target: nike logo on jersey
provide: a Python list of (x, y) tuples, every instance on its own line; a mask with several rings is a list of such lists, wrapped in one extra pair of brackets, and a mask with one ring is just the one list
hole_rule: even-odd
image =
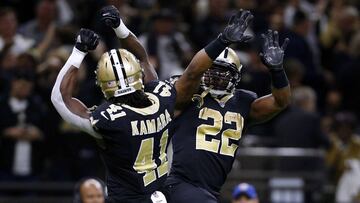
[(154, 133), (159, 132), (164, 128), (166, 127), (168, 123), (172, 120), (170, 115), (167, 110), (166, 108), (165, 111), (165, 112), (160, 114), (159, 117), (155, 118), (156, 119), (141, 120), (137, 120), (131, 121), (132, 133), (133, 136), (150, 134)]
[(110, 119), (105, 115), (105, 111), (101, 111), (101, 113), (100, 114), (105, 118), (108, 120)]

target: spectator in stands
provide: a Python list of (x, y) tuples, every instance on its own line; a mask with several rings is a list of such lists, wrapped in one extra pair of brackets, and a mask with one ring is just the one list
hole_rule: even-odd
[(350, 57), (345, 64), (341, 66), (341, 70), (337, 73), (337, 83), (342, 94), (344, 98), (343, 104), (345, 108), (355, 113), (356, 113), (357, 117), (360, 117), (360, 94), (354, 93), (354, 90), (358, 90), (360, 87), (360, 82), (359, 77), (360, 71), (359, 66), (360, 68), (360, 31), (352, 38), (350, 45)]
[[(278, 117), (274, 123), (274, 134), (277, 138), (277, 143), (279, 147), (283, 147), (306, 148), (311, 149), (328, 148), (329, 144), (328, 137), (322, 132), (320, 115), (317, 113), (316, 102), (317, 99), (315, 91), (311, 88), (302, 86), (303, 87), (298, 87), (292, 90), (292, 103), (288, 109)], [(277, 169), (281, 171), (285, 171), (289, 172), (300, 171), (308, 172), (321, 171), (325, 170), (325, 165), (323, 159), (320, 157), (303, 157), (305, 158), (287, 159), (280, 159), (277, 163)], [(326, 177), (319, 176), (317, 179), (311, 180), (304, 180), (309, 184), (313, 185), (320, 188), (323, 183), (321, 179)], [(305, 191), (304, 202), (314, 202), (313, 196), (311, 191)]]
[(277, 30), (279, 33), (279, 38), (281, 41), (285, 39), (288, 35), (289, 31), (290, 33), (289, 27), (287, 27), (285, 26), (285, 22), (286, 18), (284, 16), (284, 8), (280, 6), (279, 6), (275, 9), (274, 9), (269, 17), (269, 28), (273, 30)]
[(261, 61), (261, 59), (258, 55), (258, 50), (254, 47), (251, 48), (251, 49), (247, 51), (248, 59), (247, 65), (242, 60), (241, 62), (246, 67), (242, 69), (242, 77), (239, 84), (240, 88), (246, 89), (254, 92), (260, 97), (269, 94), (271, 91), (270, 82), (271, 84), (271, 79), (267, 69), (263, 64)]
[(332, 89), (327, 92), (325, 105), (323, 106), (322, 113), (323, 111), (322, 119), (321, 124), (322, 122), (322, 130), (325, 134), (329, 135), (332, 133), (333, 129), (334, 118), (335, 114), (343, 109), (343, 97), (340, 91), (336, 89)]
[(96, 178), (87, 178), (80, 180), (77, 184), (76, 183), (73, 203), (105, 203), (106, 193), (107, 193), (105, 184), (100, 180)]
[(331, 147), (328, 152), (327, 161), (330, 167), (332, 167), (335, 172), (333, 177), (334, 177), (336, 181), (347, 168), (346, 163), (347, 159), (356, 159), (360, 161), (360, 138), (355, 132), (358, 124), (356, 118), (354, 114), (349, 112), (340, 112), (335, 115), (335, 120), (333, 124), (333, 131), (330, 136), (331, 140)]
[(293, 101), (290, 107), (281, 115), (279, 117), (274, 125), (274, 133), (278, 138), (278, 143), (280, 147), (290, 147), (313, 148), (317, 148), (323, 146), (328, 146), (329, 142), (327, 138), (321, 130), (320, 120), (320, 116), (316, 113), (316, 95), (313, 89), (309, 87), (299, 87), (294, 89), (292, 93)]
[(330, 20), (325, 29), (321, 34), (320, 38), (323, 49), (323, 63), (325, 67), (334, 71), (335, 73), (342, 69), (341, 65), (345, 63), (349, 60), (349, 48), (351, 44), (351, 40), (354, 35), (359, 31), (359, 11), (356, 7), (350, 6), (342, 6), (331, 13)]
[(32, 94), (33, 82), (34, 78), (33, 73), (20, 71), (16, 73), (11, 83), (11, 87), (9, 96), (3, 98), (0, 102), (1, 107), (0, 110), (0, 144), (0, 179), (5, 180), (32, 180), (37, 178), (42, 171), (42, 163), (44, 154), (42, 151), (44, 135), (43, 131), (45, 116), (44, 106), (40, 99), (36, 97)]
[(152, 18), (152, 27), (151, 31), (139, 37), (139, 39), (144, 46), (147, 50), (151, 61), (155, 66), (159, 74), (159, 79), (168, 79), (170, 76), (182, 74), (184, 69), (192, 57), (192, 50), (190, 45), (185, 38), (183, 34), (175, 30), (175, 23), (176, 17), (172, 11), (165, 9), (156, 14)]
[(302, 63), (295, 59), (289, 59), (285, 61), (284, 66), (286, 72), (288, 77), (291, 88), (296, 89), (297, 87), (301, 87), (303, 84), (304, 69), (305, 69)]
[(27, 52), (21, 54), (16, 57), (12, 60), (13, 55), (9, 52), (8, 52), (7, 56), (3, 57), (5, 58), (0, 59), (0, 97), (5, 96), (5, 97), (8, 95), (11, 88), (11, 84), (12, 78), (14, 73), (24, 71), (34, 72), (36, 69), (37, 65), (37, 61), (32, 55)]
[(37, 71), (38, 79), (37, 77), (38, 92), (45, 100), (45, 98), (49, 98), (51, 94), (52, 87), (56, 80), (56, 78), (61, 68), (65, 63), (67, 58), (69, 55), (68, 51), (66, 49), (58, 48), (59, 49), (54, 49), (48, 53), (45, 61), (38, 66)]
[(226, 24), (231, 14), (229, 8), (229, 0), (208, 0), (208, 14), (197, 22), (194, 22), (191, 29), (191, 38), (197, 49), (199, 49), (203, 47), (217, 36), (217, 33), (221, 32), (223, 28)]
[(259, 203), (259, 202), (256, 191), (254, 186), (247, 183), (242, 183), (238, 185), (233, 189), (232, 199), (232, 203)]
[(34, 39), (36, 44), (40, 43), (44, 37), (49, 27), (54, 23), (55, 23), (57, 16), (57, 9), (56, 0), (40, 0), (36, 7), (36, 18), (21, 26), (19, 31), (25, 36), (29, 38)]
[(360, 177), (360, 137), (354, 132), (358, 124), (356, 118), (354, 114), (349, 112), (340, 112), (335, 115), (335, 121), (333, 124), (333, 133), (330, 135), (332, 143), (331, 147), (327, 154), (327, 162), (331, 170), (331, 178), (334, 182), (338, 184), (337, 198), (338, 202), (354, 202), (353, 198), (357, 197), (356, 201), (360, 201), (360, 185), (357, 177)]
[[(302, 10), (307, 15), (314, 15), (315, 11), (314, 5), (308, 1), (300, 0), (289, 0), (291, 1), (287, 1), (287, 4), (284, 11), (284, 17), (285, 23), (287, 27), (291, 27), (294, 23), (294, 18), (293, 18), (295, 14), (298, 9)], [(308, 16), (311, 17), (313, 16)]]
[(286, 58), (295, 58), (305, 66), (304, 75), (305, 84), (315, 85), (317, 86), (318, 81), (316, 80), (318, 76), (319, 72), (318, 68), (315, 63), (313, 53), (306, 38), (309, 33), (311, 26), (310, 22), (307, 15), (303, 11), (297, 10), (294, 15), (294, 20), (293, 26), (288, 34), (291, 41), (288, 46), (287, 51)]
[(17, 29), (17, 22), (16, 15), (13, 9), (5, 7), (0, 9), (0, 96), (8, 93), (9, 87), (10, 73), (17, 64), (20, 66), (24, 64), (18, 64), (22, 62), (26, 57), (23, 57), (27, 54), (25, 52), (29, 50), (34, 44), (34, 40), (27, 38), (23, 37), (23, 35), (16, 33)]
[(304, 65), (305, 69), (305, 80), (310, 81), (317, 73), (317, 68), (314, 61), (312, 52), (306, 38), (310, 30), (310, 22), (307, 15), (303, 12), (301, 10), (297, 10), (294, 15), (294, 20), (293, 18), (294, 23), (289, 34), (291, 41), (288, 46), (286, 58), (294, 58), (300, 61)]
[[(34, 17), (34, 9), (31, 8), (33, 8), (37, 1), (37, 0), (18, 1), (8, 0), (3, 0), (5, 1), (0, 1), (0, 7), (9, 7), (13, 8), (17, 16), (20, 23), (23, 23)], [(30, 7), (31, 9), (29, 9)]]
[(34, 44), (34, 42), (32, 39), (23, 37), (21, 34), (17, 34), (17, 20), (16, 15), (13, 9), (4, 7), (6, 8), (0, 8), (0, 58), (1, 58), (7, 54), (12, 55), (8, 57), (14, 58), (20, 54), (25, 52), (31, 48)]

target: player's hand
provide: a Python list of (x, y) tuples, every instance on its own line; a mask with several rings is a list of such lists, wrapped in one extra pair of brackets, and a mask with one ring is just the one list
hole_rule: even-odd
[(263, 34), (260, 36), (264, 39), (264, 43), (262, 51), (260, 54), (263, 63), (272, 71), (282, 70), (283, 68), (282, 63), (283, 65), (283, 59), (285, 50), (289, 42), (289, 40), (287, 37), (280, 48), (279, 43), (279, 36), (277, 31), (268, 30), (267, 34)]
[(232, 16), (231, 17), (228, 24), (225, 28), (223, 32), (221, 33), (220, 38), (224, 43), (228, 44), (246, 42), (252, 39), (252, 35), (244, 35), (244, 33), (253, 18), (253, 16), (250, 11), (240, 9), (237, 13)]
[(86, 53), (87, 52), (95, 49), (97, 46), (99, 42), (99, 37), (94, 31), (87, 29), (81, 28), (76, 39), (75, 47), (79, 50)]
[(108, 26), (115, 28), (119, 27), (119, 26), (121, 22), (120, 14), (118, 10), (115, 6), (111, 5), (112, 6), (107, 6), (103, 8), (100, 10), (101, 20), (104, 23)]

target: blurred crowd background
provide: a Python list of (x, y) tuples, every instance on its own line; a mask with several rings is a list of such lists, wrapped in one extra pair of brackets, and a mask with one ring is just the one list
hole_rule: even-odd
[[(97, 60), (102, 53), (111, 48), (119, 47), (120, 43), (113, 31), (99, 22), (98, 9), (110, 3), (119, 9), (123, 20), (130, 30), (136, 34), (145, 47), (162, 80), (176, 74), (181, 74), (195, 53), (218, 35), (226, 24), (231, 14), (239, 8), (251, 10), (255, 17), (248, 31), (255, 37), (251, 42), (234, 47), (244, 67), (239, 87), (253, 91), (262, 96), (271, 93), (271, 80), (266, 67), (262, 64), (258, 55), (261, 50), (262, 41), (259, 35), (270, 29), (279, 30), (281, 42), (286, 36), (291, 39), (285, 55), (285, 67), (292, 89), (293, 101), (290, 107), (270, 122), (249, 128), (243, 136), (238, 159), (234, 165), (234, 175), (229, 178), (229, 185), (233, 186), (237, 180), (245, 179), (259, 187), (259, 195), (262, 202), (276, 201), (277, 196), (266, 188), (280, 184), (285, 181), (265, 179), (270, 184), (261, 185), (254, 171), (265, 170), (276, 174), (280, 172), (295, 174), (295, 179), (287, 179), (290, 185), (296, 184), (298, 180), (304, 185), (298, 202), (331, 202), (342, 195), (360, 200), (360, 138), (357, 134), (359, 130), (360, 104), (360, 26), (359, 15), (360, 1), (354, 0), (137, 0), (0, 0), (0, 196), (18, 195), (17, 191), (10, 191), (2, 183), (26, 183), (75, 181), (88, 176), (104, 177), (104, 171), (94, 140), (75, 129), (61, 119), (50, 102), (50, 94), (57, 75), (72, 50), (76, 34), (81, 27), (93, 29), (101, 36), (102, 41), (96, 51), (88, 55), (78, 76), (76, 96), (89, 107), (102, 103), (102, 96), (95, 84), (95, 69)], [(271, 156), (271, 152), (276, 152), (273, 157), (259, 160), (255, 156)], [(296, 151), (273, 151), (277, 149), (291, 149)], [(23, 191), (22, 196), (36, 193)], [(262, 150), (270, 150), (268, 154), (261, 155)], [(224, 201), (229, 199), (225, 190)], [(322, 153), (311, 153), (320, 149)], [(302, 173), (311, 175), (302, 177)], [(245, 158), (241, 158), (242, 151)], [(295, 153), (291, 159), (291, 152)]]

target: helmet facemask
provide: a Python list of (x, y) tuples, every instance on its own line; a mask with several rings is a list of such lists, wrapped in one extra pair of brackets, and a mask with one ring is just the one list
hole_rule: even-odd
[(202, 80), (202, 88), (209, 91), (209, 92), (213, 97), (218, 98), (226, 95), (231, 94), (235, 91), (236, 86), (240, 80), (241, 79), (241, 75), (239, 70), (237, 69), (235, 64), (233, 64), (223, 61), (219, 60), (215, 60), (212, 67), (204, 73)]

